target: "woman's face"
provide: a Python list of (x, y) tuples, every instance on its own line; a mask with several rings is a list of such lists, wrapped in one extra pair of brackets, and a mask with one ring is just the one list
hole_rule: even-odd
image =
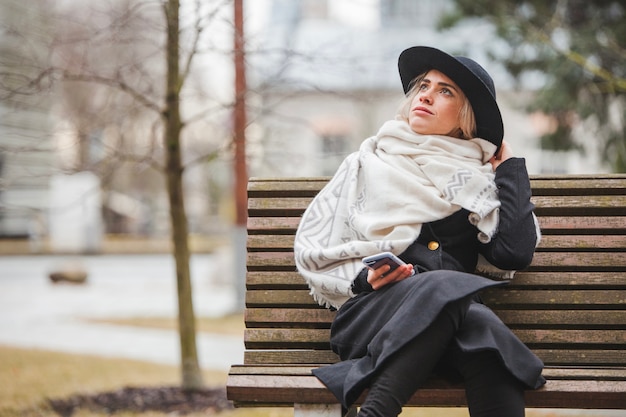
[(461, 137), (459, 116), (465, 97), (462, 91), (449, 77), (437, 70), (430, 70), (418, 86), (416, 94), (411, 102), (408, 120), (410, 126), (415, 133), (427, 135), (444, 135), (456, 137)]

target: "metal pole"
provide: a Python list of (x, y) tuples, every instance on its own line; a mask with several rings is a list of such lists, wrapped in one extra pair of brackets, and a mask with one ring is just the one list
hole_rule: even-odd
[(248, 180), (245, 145), (246, 141), (245, 130), (247, 122), (245, 97), (246, 93), (245, 60), (245, 49), (243, 19), (243, 0), (234, 0), (234, 49), (235, 83), (234, 124), (234, 148), (235, 193), (236, 215), (235, 234), (233, 243), (235, 248), (234, 258), (235, 262), (235, 284), (237, 288), (237, 310), (242, 312), (245, 302), (245, 258), (247, 214), (247, 184)]

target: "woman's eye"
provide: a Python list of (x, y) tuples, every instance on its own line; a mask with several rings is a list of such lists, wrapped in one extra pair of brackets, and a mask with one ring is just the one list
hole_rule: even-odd
[(444, 94), (448, 95), (452, 95), (452, 91), (447, 88), (442, 88), (441, 92)]
[(427, 84), (423, 83), (425, 84), (421, 84), (418, 89), (419, 91), (423, 91), (427, 89)]

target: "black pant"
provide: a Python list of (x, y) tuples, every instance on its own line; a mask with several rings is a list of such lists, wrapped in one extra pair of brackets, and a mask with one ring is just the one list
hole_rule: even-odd
[(403, 406), (431, 374), (438, 362), (445, 356), (446, 366), (454, 368), (464, 380), (469, 409), (471, 417), (523, 417), (525, 413), (524, 394), (524, 387), (503, 365), (497, 353), (490, 351), (467, 353), (450, 345), (455, 333), (462, 325), (465, 316), (468, 312), (469, 300), (462, 300), (449, 304), (428, 328), (391, 357), (372, 381), (367, 397), (360, 409), (358, 417), (388, 417), (397, 416), (401, 411)]

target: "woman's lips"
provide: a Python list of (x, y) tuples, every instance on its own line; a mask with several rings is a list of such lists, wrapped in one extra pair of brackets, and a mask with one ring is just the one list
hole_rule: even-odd
[(428, 114), (433, 115), (434, 113), (425, 107), (420, 106), (413, 108), (413, 112), (420, 113), (424, 113)]

